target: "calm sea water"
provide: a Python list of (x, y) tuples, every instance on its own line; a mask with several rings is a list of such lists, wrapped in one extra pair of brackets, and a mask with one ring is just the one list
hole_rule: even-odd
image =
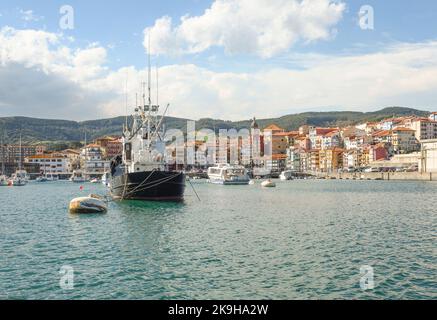
[[(219, 186), (198, 182), (194, 185), (202, 201), (196, 198), (191, 188), (187, 186), (185, 204), (139, 203), (133, 202), (111, 203), (109, 213), (102, 215), (70, 215), (67, 210), (69, 200), (76, 196), (107, 192), (102, 185), (85, 184), (84, 192), (79, 190), (79, 185), (65, 182), (39, 184), (33, 183), (21, 188), (0, 188), (0, 299), (338, 299), (414, 299), (437, 298), (436, 269), (437, 183), (420, 182), (351, 181), (278, 181), (277, 189), (263, 189), (259, 186)], [(374, 268), (374, 289), (366, 291), (360, 289), (360, 268), (365, 264)], [(61, 266), (71, 266), (74, 270), (74, 290), (65, 290), (59, 286)]]

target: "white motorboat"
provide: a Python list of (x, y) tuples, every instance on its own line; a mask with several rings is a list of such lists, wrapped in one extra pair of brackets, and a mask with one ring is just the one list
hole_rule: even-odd
[(27, 183), (27, 179), (24, 177), (18, 174), (14, 174), (9, 181), (9, 184), (12, 186), (25, 186)]
[(100, 180), (96, 178), (95, 178), (90, 181), (90, 182), (94, 184), (100, 183)]
[(82, 183), (87, 181), (85, 177), (85, 176), (81, 170), (74, 170), (72, 175), (69, 180), (72, 182), (78, 183)]
[(254, 178), (260, 178), (268, 176), (271, 174), (271, 170), (268, 169), (263, 167), (254, 167), (253, 170), (252, 174)]
[(250, 179), (246, 169), (242, 166), (233, 165), (225, 164), (220, 164), (213, 167), (208, 168), (208, 178), (211, 183), (227, 185), (249, 185)]
[(271, 188), (276, 187), (276, 185), (273, 181), (269, 179), (270, 180), (263, 181), (261, 184), (262, 187), (267, 188)]
[(280, 177), (279, 175), (280, 180), (286, 181), (287, 180), (292, 180), (293, 178), (293, 176), (294, 172), (290, 170), (286, 170), (286, 171), (281, 172)]

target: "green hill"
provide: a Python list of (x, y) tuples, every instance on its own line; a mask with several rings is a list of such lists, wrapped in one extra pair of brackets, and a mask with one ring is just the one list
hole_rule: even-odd
[[(120, 135), (125, 117), (80, 122), (64, 120), (54, 120), (20, 117), (5, 117), (0, 119), (0, 132), (6, 132), (7, 143), (17, 143), (21, 132), (23, 143), (32, 144), (46, 144), (55, 149), (59, 149), (76, 146), (87, 137), (87, 141), (106, 135)], [(287, 130), (294, 130), (305, 124), (317, 126), (343, 126), (368, 121), (378, 121), (385, 118), (410, 115), (427, 116), (429, 112), (409, 108), (397, 107), (392, 107), (373, 112), (352, 112), (348, 111), (332, 112), (310, 112), (286, 115), (278, 118), (264, 119), (257, 120), (261, 128), (273, 123)], [(239, 121), (227, 121), (207, 118), (196, 121), (196, 128), (224, 129), (237, 128), (235, 129), (249, 128), (251, 120)], [(165, 122), (166, 128), (176, 128), (185, 131), (187, 119), (166, 117)]]

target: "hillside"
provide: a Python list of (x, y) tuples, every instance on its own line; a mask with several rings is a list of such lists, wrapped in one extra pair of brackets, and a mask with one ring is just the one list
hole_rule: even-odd
[[(55, 149), (78, 145), (80, 141), (84, 141), (86, 133), (87, 141), (106, 135), (120, 135), (122, 126), (125, 121), (125, 117), (79, 122), (64, 120), (54, 120), (20, 117), (6, 117), (0, 119), (0, 132), (6, 132), (7, 143), (17, 143), (21, 132), (24, 143), (32, 144), (43, 143), (51, 146)], [(261, 128), (273, 123), (287, 130), (296, 130), (300, 125), (307, 124), (317, 126), (342, 126), (367, 121), (375, 121), (394, 116), (403, 116), (410, 115), (427, 116), (429, 112), (409, 108), (397, 107), (392, 107), (373, 112), (351, 112), (347, 111), (335, 112), (311, 112), (286, 115), (278, 118), (264, 119), (257, 120)], [(233, 122), (213, 119), (201, 119), (196, 122), (196, 128), (226, 129), (233, 128), (239, 129), (250, 127), (251, 120)], [(186, 123), (187, 119), (168, 117), (164, 121), (167, 128), (177, 128), (186, 131)]]

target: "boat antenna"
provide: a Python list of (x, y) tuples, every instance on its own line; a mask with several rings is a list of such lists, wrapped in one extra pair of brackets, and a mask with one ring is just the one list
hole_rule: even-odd
[(148, 97), (149, 111), (150, 113), (151, 101), (151, 56), (150, 49), (151, 39), (150, 32), (149, 30), (148, 39)]
[(156, 66), (156, 105), (159, 106), (159, 71), (157, 63)]
[(128, 124), (128, 69), (126, 72), (125, 95), (125, 126), (127, 130)]
[(20, 173), (21, 175), (22, 163), (22, 137), (21, 128), (20, 130), (20, 143), (19, 147), (20, 151), (19, 168)]
[(1, 174), (4, 175), (4, 151), (3, 138), (4, 138), (2, 134), (1, 139), (0, 145), (1, 149), (1, 153), (2, 157), (1, 159), (2, 163), (1, 170)]

